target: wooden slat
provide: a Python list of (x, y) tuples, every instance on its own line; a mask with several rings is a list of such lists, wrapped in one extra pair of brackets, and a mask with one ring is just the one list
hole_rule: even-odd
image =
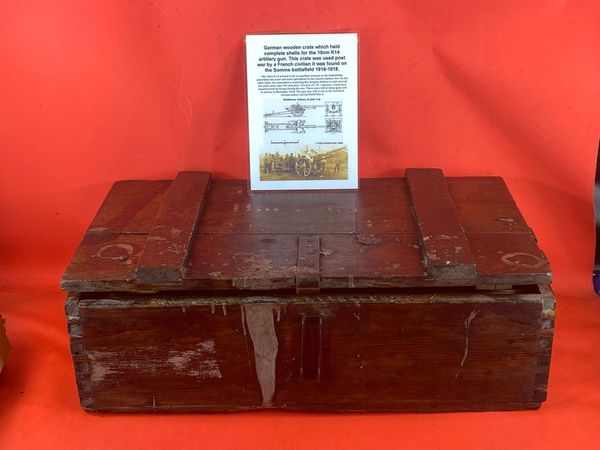
[[(546, 389), (555, 304), (551, 292), (535, 293), (526, 289), (500, 294), (464, 290), (406, 291), (390, 294), (329, 294), (321, 296), (267, 296), (223, 296), (176, 294), (142, 296), (119, 294), (68, 302), (67, 308), (71, 345), (82, 403), (86, 409), (123, 411), (230, 410), (264, 407), (260, 367), (265, 360), (274, 362), (269, 376), (274, 388), (272, 406), (279, 408), (322, 410), (351, 410), (388, 409), (428, 410), (481, 409), (539, 406)], [(266, 312), (262, 318), (272, 332), (262, 334), (249, 332), (257, 323), (253, 308)]]
[(456, 208), (460, 222), (466, 233), (473, 232), (510, 232), (515, 233), (522, 232), (531, 233), (531, 232), (502, 178), (498, 177), (462, 177), (458, 178), (446, 178), (448, 190)]
[[(446, 245), (451, 257), (460, 245), (453, 236), (466, 236), (477, 267), (477, 275), (472, 278), (435, 277), (424, 266), (421, 238), (429, 234), (419, 235), (405, 179), (363, 180), (360, 190), (340, 193), (288, 192), (247, 194), (245, 181), (212, 181), (186, 258), (181, 258), (185, 266), (182, 282), (167, 282), (159, 278), (136, 278), (136, 269), (144, 264), (140, 260), (148, 257), (148, 233), (153, 230), (155, 219), (175, 185), (161, 181), (126, 182), (115, 184), (63, 276), (62, 288), (71, 291), (204, 290), (296, 290), (298, 236), (320, 236), (320, 289), (355, 288), (375, 288), (507, 284), (547, 284), (552, 280), (548, 263), (502, 180), (496, 177), (447, 178), (448, 191), (464, 233), (437, 232), (443, 239), (425, 239), (426, 244)], [(184, 207), (201, 195), (199, 190), (186, 195)], [(435, 210), (445, 227), (449, 222), (447, 213)], [(427, 189), (431, 191), (433, 184), (427, 182)]]
[(381, 233), (416, 233), (416, 227), (410, 207), (410, 201), (404, 179), (368, 179), (361, 181), (360, 190), (356, 198), (357, 232), (362, 234)]
[(411, 212), (404, 179), (366, 179), (361, 181), (360, 191), (332, 192), (323, 191), (318, 193), (307, 191), (281, 192), (247, 192), (247, 181), (224, 180), (213, 183), (204, 210), (202, 220), (198, 225), (198, 232), (204, 234), (233, 234), (248, 233), (281, 234), (362, 233), (390, 233), (417, 232)]
[(116, 182), (113, 186), (88, 229), (88, 233), (148, 233), (152, 227), (166, 193), (173, 180), (147, 181), (139, 181), (131, 180)]
[(476, 263), (447, 186), (443, 173), (440, 169), (406, 169), (406, 177), (413, 208), (421, 239), (421, 245), (425, 266), (430, 275), (439, 280), (470, 280), (476, 277)]
[(425, 282), (427, 275), (424, 269), (420, 250), (417, 244), (419, 239), (417, 233), (408, 234), (404, 233), (399, 234), (367, 234), (347, 235), (327, 234), (321, 235), (321, 289), (340, 288), (404, 287), (408, 285), (417, 286)]
[(505, 233), (467, 233), (473, 252), (476, 256), (477, 265), (479, 276), (498, 277), (499, 283), (502, 278), (506, 279), (508, 284), (512, 284), (512, 280), (530, 276), (534, 284), (551, 284), (552, 277), (549, 264), (544, 254), (537, 245), (531, 233), (503, 232)]
[(210, 182), (210, 174), (205, 172), (180, 172), (172, 183), (167, 192), (146, 242), (143, 253), (138, 262), (135, 277), (139, 283), (177, 283), (181, 281), (187, 260), (192, 239)]
[(275, 235), (269, 236), (248, 234), (244, 235), (225, 235), (197, 234), (192, 245), (188, 267), (185, 277), (190, 287), (212, 290), (229, 290), (233, 289), (254, 290), (294, 289), (296, 272), (297, 256), (297, 235)]
[[(292, 235), (212, 235), (197, 234), (193, 243), (185, 279), (186, 289), (211, 290), (229, 290), (233, 289), (252, 290), (296, 289), (298, 269), (298, 236)], [(319, 236), (320, 244), (319, 259), (319, 289), (343, 288), (402, 287), (431, 285), (431, 280), (427, 280), (417, 242), (419, 237), (415, 234), (360, 235), (324, 234)]]
[(226, 180), (215, 182), (207, 199), (202, 219), (198, 226), (198, 233), (217, 234), (235, 234), (248, 233), (279, 234), (290, 233), (305, 234), (328, 233), (350, 233), (356, 231), (356, 196), (355, 192), (292, 192), (247, 192), (247, 182)]
[(320, 290), (320, 238), (317, 236), (300, 236), (298, 239), (298, 256), (296, 282), (296, 290), (298, 294), (318, 294)]
[(134, 286), (132, 282), (136, 266), (142, 253), (143, 247), (147, 239), (147, 235), (126, 233), (118, 234), (88, 232), (81, 242), (62, 278), (61, 287), (71, 292), (82, 291), (132, 290)]

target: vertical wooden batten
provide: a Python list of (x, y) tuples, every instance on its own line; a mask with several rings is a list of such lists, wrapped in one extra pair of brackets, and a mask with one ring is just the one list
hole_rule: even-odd
[(168, 189), (146, 241), (143, 252), (138, 261), (135, 277), (138, 283), (155, 283), (176, 284), (181, 282), (188, 257), (193, 235), (196, 228), (210, 183), (210, 174), (206, 172), (180, 172)]
[(476, 263), (464, 230), (449, 192), (443, 173), (440, 169), (406, 169), (406, 178), (413, 211), (418, 227), (425, 268), (431, 276), (439, 280), (459, 280), (464, 281), (475, 278), (477, 273)]
[(297, 294), (301, 295), (316, 294), (320, 293), (320, 238), (317, 236), (300, 236), (298, 239), (298, 258), (297, 265), (296, 288)]

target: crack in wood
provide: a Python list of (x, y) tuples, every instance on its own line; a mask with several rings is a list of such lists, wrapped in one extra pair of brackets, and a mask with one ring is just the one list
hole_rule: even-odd
[(476, 318), (478, 311), (474, 309), (464, 321), (465, 331), (465, 344), (464, 353), (460, 365), (460, 367), (455, 376), (455, 378), (459, 378), (460, 371), (464, 366), (468, 356), (469, 350), (469, 330), (471, 322)]

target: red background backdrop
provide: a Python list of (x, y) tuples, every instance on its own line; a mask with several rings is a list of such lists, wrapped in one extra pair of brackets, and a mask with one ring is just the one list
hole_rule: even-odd
[[(600, 300), (590, 292), (594, 239), (592, 189), (600, 122), (600, 5), (595, 1), (390, 1), (327, 0), (234, 2), (229, 0), (75, 1), (20, 1), (0, 5), (0, 147), (2, 154), (0, 169), (0, 311), (7, 319), (8, 332), (14, 348), (0, 381), (0, 440), (5, 448), (72, 447), (78, 442), (87, 448), (190, 446), (280, 448), (324, 447), (455, 448), (600, 448)], [(548, 400), (539, 411), (504, 413), (319, 415), (271, 412), (224, 415), (91, 415), (79, 410), (62, 309), (64, 294), (58, 290), (59, 276), (114, 179), (172, 177), (178, 170), (207, 169), (220, 178), (247, 178), (243, 35), (247, 32), (295, 32), (357, 31), (360, 39), (360, 176), (401, 176), (406, 167), (442, 167), (447, 175), (503, 175), (552, 264), (558, 298), (558, 317)]]

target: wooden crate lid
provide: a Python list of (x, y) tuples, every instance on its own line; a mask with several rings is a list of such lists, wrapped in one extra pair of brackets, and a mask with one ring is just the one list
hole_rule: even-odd
[(549, 264), (500, 177), (445, 178), (440, 169), (408, 169), (405, 178), (361, 180), (359, 191), (248, 192), (245, 181), (212, 181), (206, 172), (182, 172), (172, 181), (123, 181), (115, 184), (86, 233), (62, 279), (62, 288), (71, 291), (267, 290), (295, 290), (300, 293), (316, 293), (325, 289), (548, 284), (552, 281)]

